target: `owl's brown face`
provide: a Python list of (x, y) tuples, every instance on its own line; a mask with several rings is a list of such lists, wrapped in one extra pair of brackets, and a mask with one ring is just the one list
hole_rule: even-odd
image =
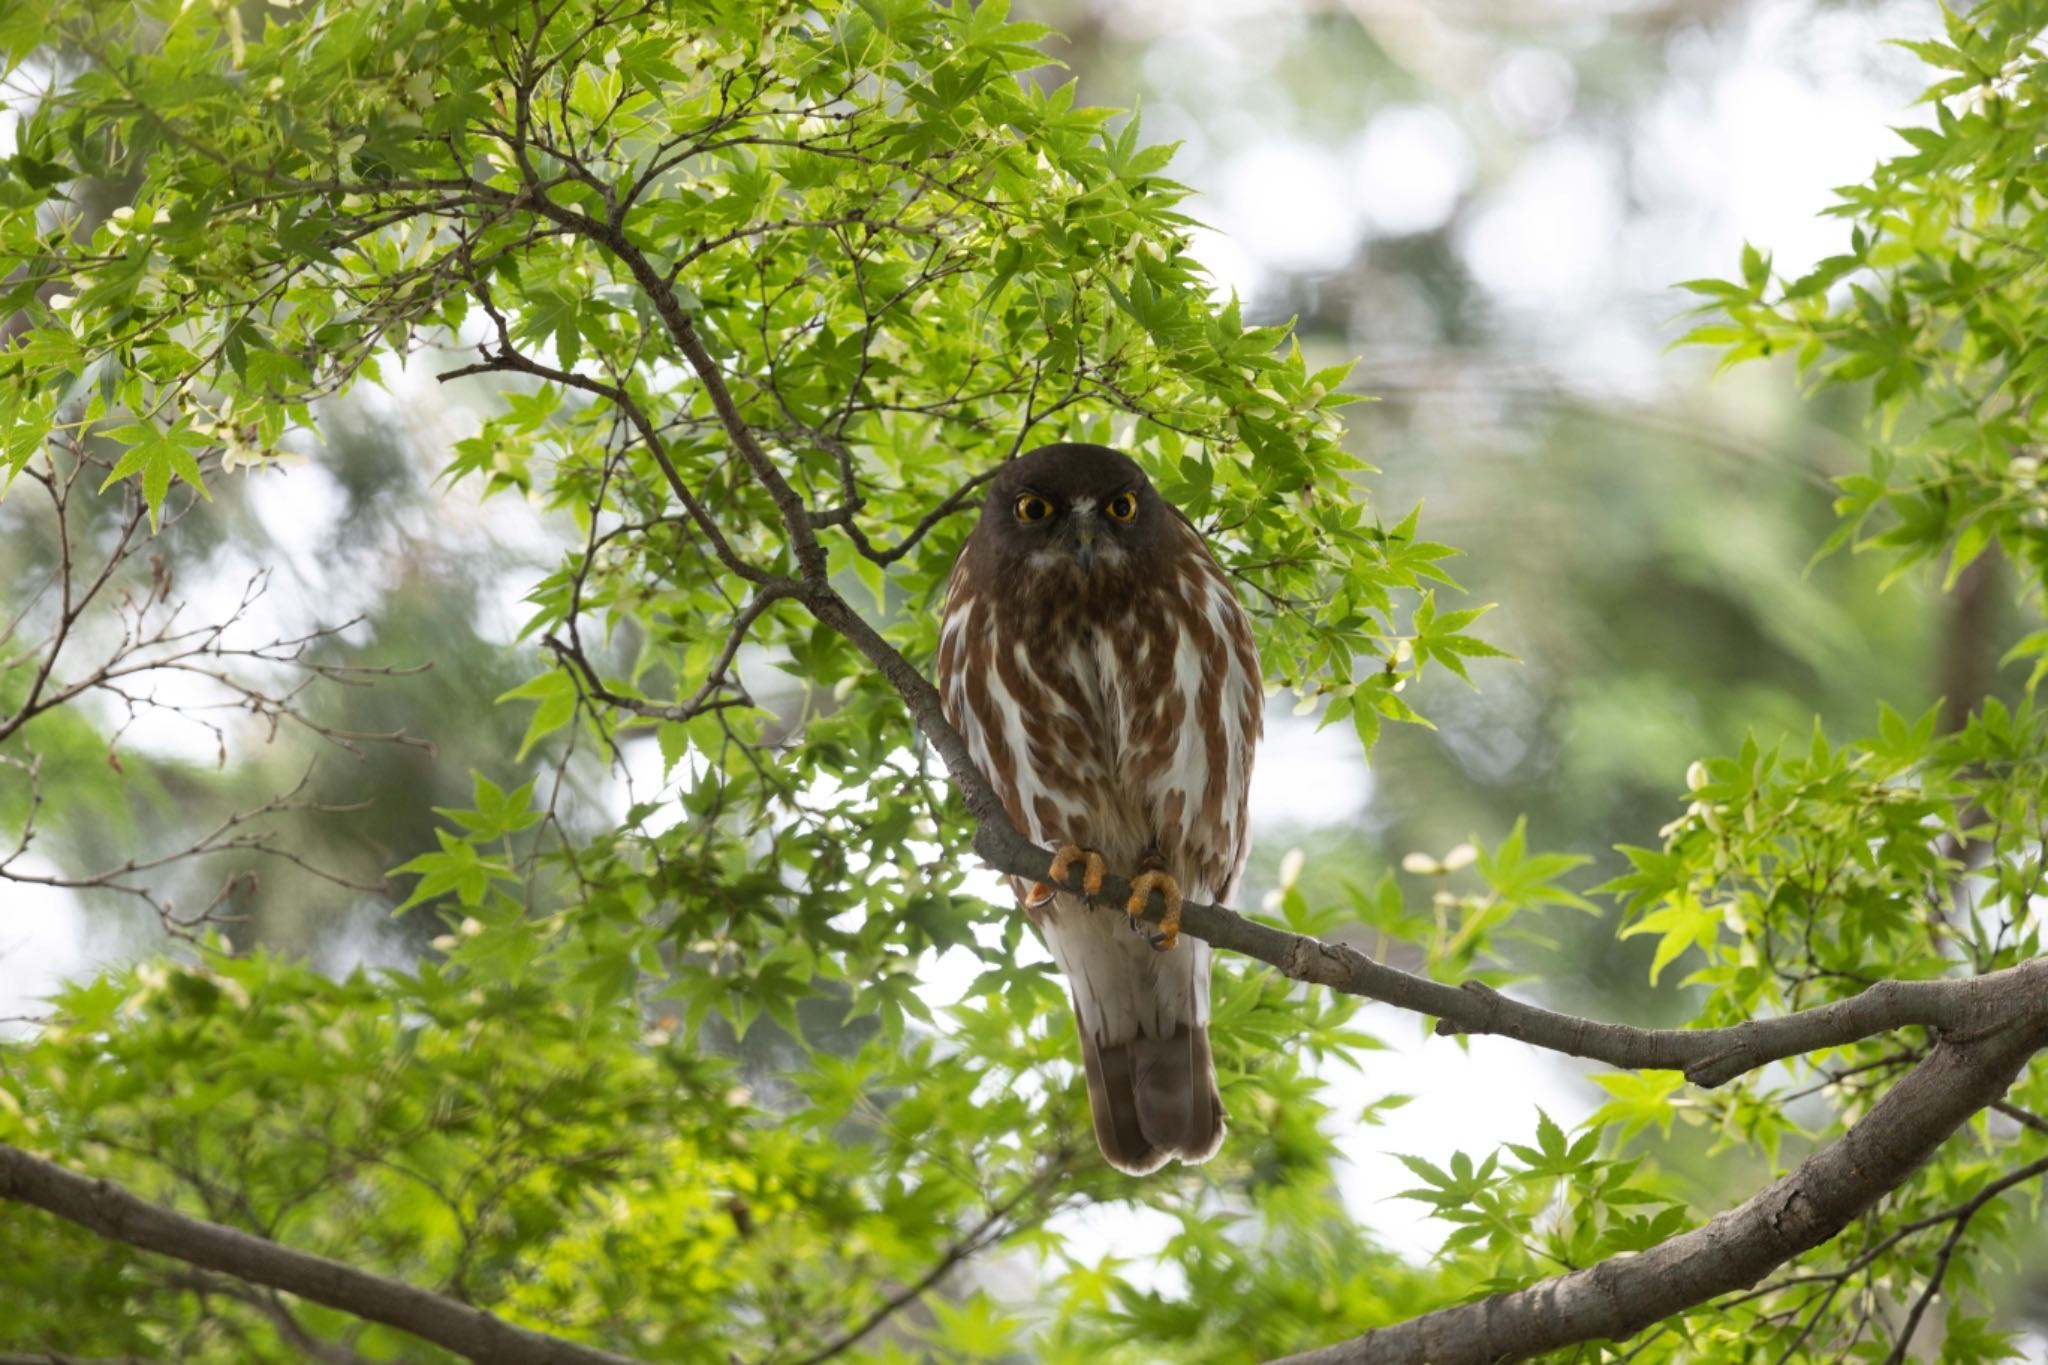
[(1027, 576), (1041, 585), (1046, 579), (1096, 582), (1125, 577), (1167, 551), (1174, 510), (1160, 499), (1135, 461), (1111, 448), (1086, 444), (1062, 443), (1040, 447), (1014, 461), (993, 481), (973, 538), (998, 574)]

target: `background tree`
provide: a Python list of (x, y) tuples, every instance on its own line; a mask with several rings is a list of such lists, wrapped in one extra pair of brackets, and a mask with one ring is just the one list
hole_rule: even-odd
[[(1576, 859), (1532, 853), (1520, 828), (1481, 849), (1469, 880), (1310, 894), (1290, 864), (1268, 925), (1197, 909), (1187, 928), (1266, 962), (1220, 980), (1216, 1032), (1234, 1136), (1223, 1165), (1173, 1180), (1123, 1181), (1093, 1159), (1054, 982), (1010, 913), (974, 896), (973, 869), (1039, 870), (961, 759), (913, 662), (929, 658), (932, 602), (986, 471), (1049, 430), (1128, 444), (1224, 547), (1279, 682), (1369, 743), (1410, 712), (1402, 689), (1489, 652), (1439, 591), (1447, 550), (1367, 508), (1335, 432), (1339, 379), (1205, 295), (1161, 150), (1060, 90), (1009, 79), (1043, 63), (1042, 32), (991, 7), (748, 8), (513, 4), (286, 15), (60, 4), (0, 19), (0, 46), (40, 88), (6, 169), (8, 460), (52, 508), (6, 677), (14, 821), (84, 869), (60, 881), (126, 886), (196, 950), (78, 986), (6, 1061), (0, 1179), (26, 1252), (4, 1283), (26, 1351), (388, 1359), (436, 1346), (478, 1359), (565, 1357), (520, 1329), (645, 1358), (997, 1357), (1017, 1349), (1135, 1359), (1260, 1357), (1387, 1326), (1334, 1358), (1491, 1359), (1640, 1331), (1639, 1354), (1840, 1355), (1876, 1339), (1906, 1351), (1940, 1288), (1967, 1284), (2041, 1167), (2037, 1083), (2001, 1098), (2048, 1036), (2032, 902), (2041, 750), (2032, 706), (1990, 702), (1950, 733), (1890, 714), (1867, 744), (1745, 748), (1697, 770), (1691, 808), (1611, 886), (1662, 968), (1686, 961), (1707, 1028), (1656, 1034), (1547, 1014), (1485, 988)], [(397, 392), (419, 372), (512, 381), (447, 472), (572, 537), (527, 597), (545, 667), (506, 695), (529, 703), (515, 758), (496, 753), (409, 872), (410, 906), (446, 929), (417, 962), (340, 980), (212, 934), (255, 888), (173, 898), (155, 852), (94, 859), (124, 803), (185, 814), (197, 786), (81, 785), (110, 728), (88, 703), (207, 705), (126, 686), (200, 671), (236, 703), (357, 745), (405, 727), (336, 727), (301, 703), (295, 672), (342, 683), (401, 666), (341, 624), (244, 645), (233, 610), (191, 640), (155, 623), (177, 587), (130, 555), (144, 528), (203, 526), (237, 481), (322, 425), (326, 399), (364, 376)], [(1759, 254), (1721, 298), (1737, 352), (1808, 348), (1843, 381), (1890, 357), (1880, 401), (1945, 472), (1929, 485), (1848, 487), (1910, 554), (2025, 550), (2028, 514), (1985, 495), (1937, 518), (2027, 438), (2013, 373), (2027, 351), (2028, 23), (1994, 9), (1925, 54), (1960, 67), (1932, 146), (1880, 173), (1850, 260), (1777, 285)], [(1314, 1062), (1357, 1050), (1356, 994), (1624, 1067), (1584, 1134), (1537, 1118), (1528, 1144), (1415, 1172), (1456, 1233), (1426, 1270), (1403, 1265), (1343, 1216)], [(1790, 1173), (1729, 1217), (1706, 1224), (1642, 1144), (1688, 1112)], [(1167, 1213), (1184, 1286), (1143, 1287), (1045, 1223), (1059, 1211), (1115, 1200)], [(175, 848), (203, 888), (222, 853), (325, 866), (258, 827), (302, 797), (289, 785)], [(1036, 1252), (1051, 1273), (1045, 1297), (927, 1293), (999, 1245)], [(913, 987), (918, 964), (949, 948), (980, 960), (973, 989), (938, 1017)], [(1302, 934), (1363, 926), (1424, 970), (1414, 977)], [(2000, 1349), (1968, 1309), (1947, 1312), (1941, 1349), (1957, 1359)], [(2000, 419), (1957, 456), (1955, 394)], [(68, 207), (96, 184), (125, 202), (94, 227)], [(42, 802), (43, 754), (69, 758), (62, 803)], [(134, 583), (104, 642), (89, 609)], [(649, 775), (619, 816), (606, 774)], [(1787, 1108), (1817, 1078), (1834, 1089), (1821, 1114)], [(1978, 244), (2012, 236), (2001, 274)]]

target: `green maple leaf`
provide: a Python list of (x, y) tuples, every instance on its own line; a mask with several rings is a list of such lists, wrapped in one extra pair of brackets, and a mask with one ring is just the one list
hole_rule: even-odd
[(149, 509), (152, 532), (159, 527), (161, 509), (174, 476), (195, 488), (201, 495), (211, 501), (193, 451), (204, 443), (182, 420), (166, 430), (146, 422), (130, 424), (105, 433), (109, 439), (127, 442), (127, 449), (102, 484), (101, 491), (122, 480), (139, 474), (143, 493)]

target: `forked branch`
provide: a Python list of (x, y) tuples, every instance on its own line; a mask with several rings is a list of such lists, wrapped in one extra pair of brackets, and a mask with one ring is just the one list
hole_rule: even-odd
[(1589, 1341), (1624, 1339), (1665, 1318), (1753, 1284), (1780, 1264), (1837, 1236), (1851, 1221), (1908, 1178), (1962, 1123), (2003, 1095), (2030, 1058), (2048, 1043), (2048, 996), (2021, 1001), (2009, 1027), (1966, 1041), (1941, 1043), (1846, 1134), (1740, 1206), (1638, 1255), (1626, 1255), (1525, 1288), (1414, 1318), (1345, 1342), (1288, 1358), (1284, 1365), (1428, 1365), (1510, 1361)]

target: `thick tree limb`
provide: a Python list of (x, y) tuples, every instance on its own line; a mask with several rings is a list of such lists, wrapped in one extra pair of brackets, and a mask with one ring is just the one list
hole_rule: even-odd
[(515, 1326), (487, 1312), (400, 1281), (277, 1244), (242, 1231), (168, 1210), (105, 1180), (90, 1179), (11, 1146), (0, 1143), (0, 1198), (35, 1206), (97, 1234), (195, 1266), (268, 1287), (410, 1333), (480, 1365), (635, 1365), (628, 1357)]
[(1519, 1290), (1434, 1312), (1345, 1342), (1287, 1358), (1287, 1365), (1494, 1365), (1589, 1341), (1624, 1339), (1660, 1320), (1754, 1283), (1777, 1266), (1837, 1236), (1847, 1224), (1904, 1181), (1970, 1117), (2002, 1096), (2034, 1053), (2048, 1045), (2048, 996), (2011, 997), (2007, 1025), (1961, 1041), (1943, 1041), (1842, 1137), (1742, 1205), (1640, 1254), (1626, 1255)]

